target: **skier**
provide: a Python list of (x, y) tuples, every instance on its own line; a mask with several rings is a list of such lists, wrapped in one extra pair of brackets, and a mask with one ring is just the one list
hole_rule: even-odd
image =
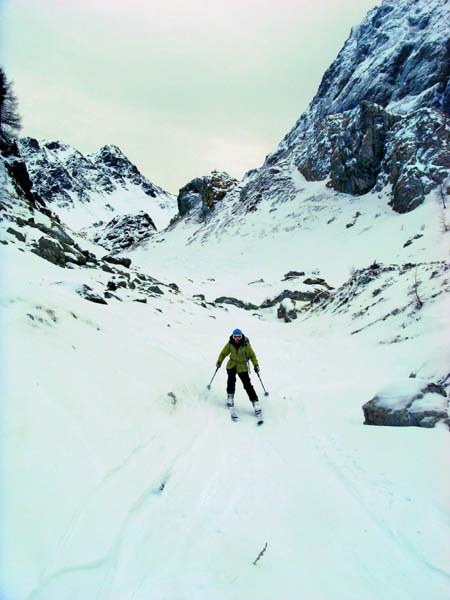
[(228, 375), (227, 384), (227, 406), (230, 410), (231, 416), (233, 420), (237, 420), (237, 416), (234, 410), (234, 398), (237, 374), (241, 380), (251, 402), (252, 402), (259, 425), (262, 421), (262, 410), (256, 393), (250, 381), (249, 372), (248, 361), (251, 360), (256, 373), (259, 373), (259, 367), (258, 360), (252, 348), (248, 339), (240, 329), (234, 329), (228, 341), (222, 350), (217, 360), (216, 367), (219, 368), (227, 355), (231, 355), (226, 366)]

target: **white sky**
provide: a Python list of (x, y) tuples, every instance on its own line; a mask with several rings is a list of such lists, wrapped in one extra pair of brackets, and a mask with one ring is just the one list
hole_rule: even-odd
[(214, 168), (225, 170), (239, 179), (248, 169), (257, 167), (290, 129), (314, 96), (323, 74), (346, 40), (352, 26), (359, 24), (368, 10), (378, 3), (373, 0), (173, 0), (169, 3), (164, 0), (1, 0), (2, 63), (14, 85), (23, 119), (23, 134), (46, 139), (60, 139), (84, 152), (91, 152), (108, 143), (117, 144), (146, 176), (159, 185), (175, 193), (192, 178), (209, 173)]

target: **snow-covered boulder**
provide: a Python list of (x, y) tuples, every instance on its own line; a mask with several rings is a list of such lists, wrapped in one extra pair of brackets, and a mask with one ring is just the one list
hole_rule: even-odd
[(289, 298), (284, 298), (280, 304), (277, 311), (277, 317), (284, 320), (287, 323), (297, 318), (296, 304), (295, 301)]
[(382, 389), (368, 402), (362, 406), (365, 418), (365, 424), (392, 426), (414, 426), (432, 428), (439, 422), (444, 422), (450, 425), (448, 410), (448, 400), (445, 389), (442, 385), (431, 383), (423, 379), (409, 378), (394, 383)]

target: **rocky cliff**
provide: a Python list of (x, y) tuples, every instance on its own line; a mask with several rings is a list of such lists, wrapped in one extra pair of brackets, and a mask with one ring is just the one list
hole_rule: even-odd
[(442, 0), (430, 0), (424, 3), (413, 0), (385, 0), (381, 6), (370, 11), (361, 25), (354, 28), (339, 55), (325, 73), (316, 95), (307, 110), (260, 169), (244, 178), (240, 199), (250, 207), (256, 206), (263, 196), (286, 198), (295, 188), (293, 182), (299, 174), (309, 181), (329, 180), (329, 186), (338, 191), (358, 196), (387, 186), (391, 194), (391, 207), (398, 212), (408, 212), (421, 204), (429, 191), (439, 185), (447, 186), (450, 158), (448, 114), (450, 110), (450, 38), (448, 24), (450, 20), (450, 5)]
[(18, 144), (21, 155), (25, 161), (35, 189), (45, 201), (61, 206), (72, 205), (78, 201), (87, 202), (92, 200), (93, 195), (100, 193), (106, 195), (110, 194), (120, 188), (125, 189), (130, 185), (139, 186), (145, 194), (153, 198), (168, 195), (165, 191), (155, 185), (142, 175), (135, 165), (131, 163), (118, 147), (113, 145), (106, 145), (97, 152), (86, 156), (74, 148), (59, 141), (44, 142), (28, 137), (19, 139)]
[(176, 210), (174, 197), (142, 175), (138, 169), (116, 145), (106, 145), (97, 152), (86, 156), (71, 146), (57, 141), (44, 142), (29, 137), (18, 140), (18, 147), (30, 177), (33, 191), (50, 206), (53, 212), (74, 231), (82, 232), (85, 237), (102, 245), (109, 250), (119, 251), (130, 246), (138, 240), (146, 239), (157, 230), (166, 227)]
[(210, 175), (196, 178), (191, 181), (180, 189), (177, 200), (179, 216), (184, 216), (194, 210), (204, 216), (214, 210), (215, 206), (222, 200), (229, 191), (233, 190), (238, 182), (232, 177), (228, 173), (216, 171), (212, 171)]

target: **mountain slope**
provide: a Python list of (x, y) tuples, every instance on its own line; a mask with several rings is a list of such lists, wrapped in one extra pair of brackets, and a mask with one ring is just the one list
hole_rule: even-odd
[[(145, 213), (158, 229), (164, 228), (175, 213), (176, 208), (173, 196), (156, 186), (143, 176), (116, 146), (108, 145), (96, 153), (85, 156), (75, 149), (60, 142), (39, 142), (32, 138), (22, 138), (19, 142), (20, 153), (24, 159), (35, 190), (61, 219), (67, 225), (76, 232), (83, 230), (86, 237), (93, 240), (115, 218), (120, 217), (125, 219), (140, 213)], [(151, 227), (149, 234), (154, 233)]]
[(429, 0), (423, 3), (412, 0), (384, 0), (380, 6), (371, 10), (361, 24), (353, 29), (347, 41), (335, 60), (323, 76), (319, 89), (310, 106), (283, 141), (289, 147), (306, 131), (326, 116), (356, 109), (364, 100), (380, 105), (390, 112), (404, 114), (413, 112), (425, 107), (448, 113), (450, 109), (449, 66), (450, 38), (447, 25), (450, 19), (450, 9), (446, 0)]
[[(97, 291), (101, 273), (91, 268), (62, 269), (10, 243), (1, 249), (8, 290), (2, 301), (6, 355), (5, 406), (2, 435), (8, 459), (3, 480), (8, 491), (3, 503), (4, 572), (1, 587), (3, 597), (65, 600), (73, 597), (119, 599), (124, 597), (260, 599), (305, 597), (323, 599), (416, 600), (447, 595), (449, 583), (446, 556), (445, 508), (449, 490), (441, 460), (448, 450), (447, 430), (371, 428), (363, 426), (361, 406), (383, 385), (413, 373), (425, 379), (437, 380), (448, 366), (448, 350), (445, 346), (446, 306), (444, 295), (425, 294), (422, 311), (394, 315), (355, 335), (353, 329), (371, 321), (373, 310), (381, 310), (380, 317), (409, 302), (413, 270), (381, 295), (385, 303), (353, 321), (352, 315), (375, 301), (371, 291), (387, 282), (382, 278), (349, 299), (335, 316), (333, 304), (286, 325), (277, 320), (275, 307), (255, 314), (231, 306), (222, 308), (168, 292), (141, 305), (121, 294), (122, 303), (112, 297), (106, 305), (90, 302), (75, 292), (82, 282)], [(221, 369), (209, 394), (205, 388), (213, 373), (216, 356), (231, 328), (239, 324), (251, 338), (262, 367), (261, 376), (271, 395), (262, 399), (266, 424), (257, 430), (247, 398), (238, 386), (236, 401), (241, 422), (232, 424), (225, 408), (225, 375)], [(240, 267), (243, 282), (256, 276), (254, 264)], [(181, 283), (185, 271), (181, 263), (170, 272)], [(201, 291), (214, 283), (202, 280), (200, 272), (196, 283)], [(252, 564), (267, 542), (267, 549), (256, 565)], [(439, 292), (441, 278), (431, 280)], [(276, 257), (282, 265), (286, 259), (282, 252)], [(393, 339), (402, 330), (403, 341)]]

